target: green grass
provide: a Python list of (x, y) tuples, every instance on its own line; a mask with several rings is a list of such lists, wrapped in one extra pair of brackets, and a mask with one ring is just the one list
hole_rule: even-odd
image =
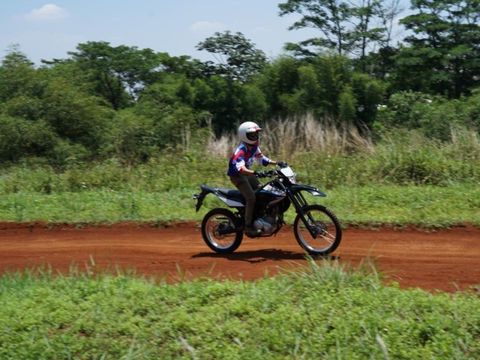
[[(443, 143), (429, 139), (417, 133), (402, 131), (386, 137), (374, 145), (349, 153), (328, 148), (321, 151), (294, 152), (284, 158), (271, 154), (274, 159), (289, 160), (297, 173), (300, 182), (317, 186), (329, 194), (323, 203), (334, 211), (345, 224), (378, 224), (436, 226), (448, 226), (469, 223), (480, 226), (480, 193), (477, 186), (480, 181), (480, 145), (477, 134), (472, 132), (458, 132), (453, 141)], [(207, 197), (206, 206), (200, 213), (194, 213), (194, 203), (191, 197), (202, 183), (214, 186), (233, 187), (226, 175), (227, 156), (207, 154), (207, 149), (192, 152), (166, 153), (143, 164), (128, 167), (116, 158), (89, 164), (81, 164), (63, 169), (55, 169), (34, 159), (30, 159), (21, 164), (0, 168), (0, 221), (35, 221), (81, 223), (86, 222), (148, 221), (161, 222), (191, 220), (199, 221), (206, 209), (220, 204)], [(286, 219), (292, 222), (294, 214), (291, 210)], [(309, 199), (316, 202), (324, 199)]]
[[(416, 185), (449, 186), (461, 184), (477, 185), (480, 181), (480, 144), (475, 133), (451, 143), (441, 143), (410, 133), (397, 134), (395, 138), (386, 138), (370, 148), (351, 153), (337, 152), (333, 149), (321, 151), (298, 152), (283, 156), (266, 153), (275, 159), (288, 161), (297, 173), (300, 182), (316, 185), (323, 188), (332, 189), (342, 186), (354, 187), (384, 185), (398, 185), (407, 186)], [(165, 153), (142, 164), (127, 166), (116, 158), (99, 162), (80, 164), (62, 169), (56, 169), (31, 159), (22, 164), (0, 167), (0, 195), (22, 192), (31, 192), (49, 194), (69, 192), (100, 191), (141, 192), (149, 193), (175, 191), (179, 189), (191, 189), (203, 183), (231, 186), (226, 175), (228, 156), (220, 153), (210, 154), (205, 151), (209, 148), (192, 152)]]
[(480, 298), (472, 293), (432, 294), (419, 290), (400, 290), (397, 286), (386, 287), (381, 284), (378, 275), (347, 271), (337, 263), (312, 263), (310, 271), (267, 278), (254, 282), (241, 282), (200, 280), (172, 285), (124, 275), (81, 275), (59, 276), (22, 274), (4, 275), (0, 280), (0, 359), (267, 359), (480, 359)]
[[(367, 275), (344, 270), (336, 263), (323, 262), (320, 267), (313, 263), (309, 273), (284, 275), (255, 282), (219, 282), (205, 280), (169, 285), (126, 275), (91, 275), (94, 271), (63, 276), (32, 273), (3, 275), (0, 279), (0, 359), (339, 359), (480, 359), (480, 299), (472, 293), (438, 294), (382, 286), (376, 274)], [(412, 146), (408, 139), (390, 144), (382, 144), (369, 153), (330, 155), (318, 153), (300, 154), (290, 159), (302, 182), (315, 185), (327, 192), (328, 198), (308, 197), (309, 202), (322, 203), (334, 211), (343, 224), (382, 225), (410, 225), (444, 227), (469, 223), (480, 227), (480, 168), (478, 143), (438, 144), (422, 143)], [(134, 167), (126, 167), (114, 160), (57, 171), (47, 166), (19, 165), (0, 169), (0, 221), (63, 223), (112, 223), (120, 221), (157, 222), (200, 220), (208, 209), (224, 205), (212, 196), (208, 196), (200, 213), (195, 213), (193, 195), (201, 184), (232, 187), (225, 174), (226, 160), (199, 154), (168, 155)], [(289, 209), (286, 220), (291, 223), (295, 213)]]
[[(21, 222), (44, 221), (50, 223), (64, 222), (71, 223), (109, 223), (123, 221), (169, 222), (190, 220), (199, 221), (208, 209), (224, 204), (210, 194), (199, 213), (195, 212), (192, 194), (199, 191), (198, 187), (174, 191), (149, 193), (140, 191), (130, 192), (100, 190), (96, 191), (64, 192), (50, 194), (22, 192), (0, 196), (0, 219), (4, 221)], [(322, 203), (333, 210), (344, 224), (379, 224), (402, 225), (408, 224), (441, 227), (464, 224), (480, 225), (480, 189), (475, 185), (455, 185), (447, 187), (429, 186), (408, 186), (382, 185), (365, 187), (338, 187), (327, 192), (327, 198), (308, 196), (308, 201)], [(287, 220), (291, 222), (295, 213), (291, 208), (288, 212)]]

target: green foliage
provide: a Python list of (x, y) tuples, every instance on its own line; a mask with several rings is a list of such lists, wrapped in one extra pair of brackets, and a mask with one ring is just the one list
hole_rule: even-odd
[(322, 102), (322, 110), (324, 114), (337, 118), (339, 113), (338, 103), (340, 95), (344, 89), (345, 86), (350, 82), (352, 74), (350, 65), (347, 58), (340, 56), (326, 56), (316, 58), (314, 65), (317, 73), (317, 78), (322, 90), (319, 95)]
[(276, 117), (278, 116), (285, 117), (290, 113), (289, 106), (285, 104), (284, 97), (292, 95), (298, 85), (299, 79), (298, 66), (299, 68), (299, 62), (292, 57), (280, 57), (267, 65), (257, 81), (266, 98), (268, 109), (268, 117)]
[(380, 126), (389, 128), (390, 127), (410, 129), (418, 129), (429, 138), (438, 139), (444, 141), (449, 141), (452, 136), (452, 130), (464, 128), (471, 129), (478, 132), (480, 128), (478, 120), (478, 112), (479, 96), (476, 95), (466, 99), (452, 100), (447, 100), (441, 97), (428, 95), (423, 93), (407, 92), (400, 92), (391, 96), (386, 106), (382, 108), (377, 117), (377, 122)]
[(243, 88), (243, 92), (241, 101), (242, 105), (242, 118), (251, 121), (261, 122), (265, 117), (267, 109), (267, 105), (264, 94), (258, 87), (253, 84), (249, 85), (245, 85)]
[(321, 100), (319, 96), (321, 89), (314, 66), (310, 65), (305, 65), (298, 68), (298, 75), (299, 81), (297, 90), (299, 99), (297, 102), (299, 107), (300, 107), (304, 113), (309, 111), (314, 112), (318, 111), (321, 106)]
[(73, 61), (77, 62), (82, 69), (87, 72), (89, 80), (95, 85), (95, 90), (109, 102), (114, 109), (119, 109), (128, 105), (132, 98), (138, 95), (138, 91), (146, 85), (154, 82), (155, 78), (154, 69), (160, 65), (162, 60), (159, 54), (154, 53), (151, 49), (139, 49), (136, 47), (121, 46), (113, 47), (107, 42), (91, 42), (82, 43), (77, 46), (77, 52), (70, 52)]
[(289, 30), (312, 28), (318, 30), (323, 36), (307, 39), (297, 44), (287, 43), (285, 48), (300, 56), (315, 57), (323, 49), (333, 50), (339, 55), (358, 52), (362, 60), (366, 55), (370, 46), (383, 40), (386, 28), (382, 26), (375, 26), (382, 17), (384, 10), (382, 1), (353, 1), (348, 3), (324, 0), (288, 0), (279, 4), (280, 16), (293, 14), (299, 15), (298, 19), (290, 26)]
[(6, 116), (0, 114), (0, 161), (7, 162), (14, 162), (26, 156), (45, 156), (54, 149), (58, 140), (56, 134), (46, 122), (42, 121), (32, 122), (21, 118), (17, 118)]
[(2, 61), (0, 69), (0, 103), (14, 97), (23, 95), (30, 96), (35, 94), (38, 90), (38, 85), (36, 73), (32, 63), (18, 48), (14, 47), (7, 54)]
[(351, 81), (352, 90), (359, 105), (356, 114), (356, 118), (359, 128), (362, 124), (371, 128), (377, 116), (377, 107), (383, 100), (385, 92), (385, 84), (365, 74), (357, 73), (353, 73)]
[[(194, 183), (187, 179), (170, 175), (159, 178), (163, 173), (159, 171), (134, 172), (117, 167), (111, 166), (111, 173), (103, 169), (82, 170), (71, 170), (68, 175), (57, 179), (58, 175), (45, 169), (23, 171), (24, 175), (32, 177), (33, 184), (13, 183), (13, 177), (19, 178), (21, 171), (17, 170), (10, 180), (2, 180), (1, 189), (7, 191), (16, 190), (20, 192), (3, 194), (0, 203), (0, 217), (1, 221), (26, 222), (44, 221), (48, 223), (101, 224), (131, 221), (163, 223), (181, 221), (201, 221), (207, 210), (215, 207), (224, 206), (222, 202), (212, 197), (207, 197), (200, 212), (195, 212), (192, 194), (199, 192), (198, 184), (203, 183), (226, 187), (232, 187), (227, 181), (218, 178)], [(476, 184), (453, 185), (449, 186), (381, 185), (354, 186), (352, 181), (347, 185), (338, 185), (333, 189), (327, 189), (327, 198), (321, 200), (321, 204), (333, 209), (340, 218), (343, 225), (352, 225), (379, 226), (383, 225), (404, 226), (412, 225), (428, 228), (439, 228), (471, 224), (480, 227), (480, 192)], [(320, 179), (304, 181), (308, 176), (302, 176), (302, 182), (314, 184), (325, 190)], [(285, 222), (292, 224), (295, 215), (294, 210), (288, 210)], [(154, 184), (154, 179), (132, 179), (157, 174), (158, 184)], [(317, 203), (319, 198), (308, 197), (308, 202)], [(33, 188), (39, 192), (29, 192), (22, 189), (27, 187)], [(74, 188), (75, 192), (63, 191), (62, 188)], [(175, 167), (170, 167), (166, 170), (173, 172)], [(99, 176), (105, 173), (105, 179)], [(144, 191), (142, 188), (155, 190)], [(184, 169), (177, 171), (177, 175)]]
[[(328, 197), (320, 200), (340, 215), (343, 223), (415, 224), (429, 226), (447, 226), (467, 223), (480, 224), (480, 196), (478, 186), (480, 179), (480, 140), (474, 132), (457, 131), (449, 144), (431, 140), (417, 133), (396, 131), (395, 136), (383, 141), (370, 150), (355, 153), (339, 152), (319, 151), (291, 154), (282, 158), (290, 163), (297, 173), (300, 182), (314, 185), (327, 191)], [(141, 164), (126, 166), (125, 160), (72, 165), (61, 171), (39, 164), (6, 167), (0, 171), (0, 219), (11, 221), (88, 222), (113, 222), (123, 220), (164, 221), (201, 219), (202, 213), (195, 213), (192, 194), (198, 192), (200, 184), (222, 187), (232, 187), (226, 175), (227, 158), (209, 154), (197, 149), (184, 153), (163, 151), (157, 156), (157, 150), (146, 147), (145, 151), (148, 159)], [(223, 203), (208, 196), (206, 206), (217, 206)], [(124, 120), (128, 124), (132, 120), (126, 112)], [(312, 198), (308, 201), (317, 202), (318, 198)]]
[(51, 164), (60, 168), (76, 166), (82, 163), (88, 162), (92, 155), (92, 152), (83, 145), (82, 144), (73, 142), (68, 140), (60, 139), (56, 144), (52, 150), (48, 155)]
[(479, 298), (473, 294), (432, 294), (419, 290), (402, 290), (395, 286), (383, 287), (376, 272), (353, 272), (334, 262), (311, 263), (310, 269), (253, 282), (243, 282), (200, 280), (171, 285), (126, 275), (95, 274), (95, 264), (93, 259), (85, 274), (75, 269), (70, 275), (54, 276), (45, 271), (36, 276), (32, 273), (5, 275), (0, 279), (0, 342), (0, 357), (22, 359), (66, 358), (141, 359), (208, 358), (221, 359), (338, 358), (339, 354), (349, 359), (381, 358), (385, 357), (399, 359), (451, 358), (474, 359), (480, 357), (479, 338)]
[(339, 117), (340, 119), (349, 123), (353, 123), (355, 121), (357, 108), (357, 101), (353, 94), (351, 87), (346, 87), (340, 95), (339, 98)]
[(96, 149), (103, 143), (102, 138), (110, 120), (114, 114), (109, 109), (101, 104), (98, 99), (92, 96), (85, 95), (69, 82), (65, 79), (57, 81), (53, 81), (46, 87), (43, 101), (45, 109), (44, 118), (55, 130), (60, 136), (73, 142), (77, 142), (89, 149)]
[(42, 100), (37, 97), (33, 97), (25, 95), (20, 95), (13, 97), (3, 103), (1, 110), (5, 115), (15, 117), (21, 118), (29, 120), (37, 120), (41, 119), (44, 115), (44, 104)]
[(211, 92), (207, 107), (200, 110), (205, 110), (210, 113), (215, 134), (219, 134), (236, 129), (239, 124), (244, 121), (256, 121), (263, 120), (267, 106), (265, 97), (259, 88), (254, 84), (242, 84), (238, 82), (233, 82), (225, 78), (218, 76), (212, 76), (206, 82)]
[(199, 43), (196, 48), (199, 50), (205, 50), (211, 53), (218, 55), (221, 60), (216, 65), (209, 61), (206, 65), (211, 67), (214, 74), (224, 76), (232, 80), (237, 80), (243, 82), (248, 80), (265, 66), (266, 62), (266, 57), (263, 51), (256, 49), (254, 44), (248, 39), (246, 39), (242, 33), (238, 32), (234, 34), (229, 31), (221, 33), (217, 32), (212, 36)]
[(267, 113), (269, 118), (280, 117), (284, 118), (311, 113), (319, 118), (324, 117), (331, 118), (340, 123), (346, 119), (359, 128), (371, 127), (376, 117), (377, 106), (382, 102), (385, 90), (385, 86), (382, 82), (367, 75), (353, 72), (352, 64), (347, 58), (340, 56), (319, 56), (306, 63), (301, 63), (291, 58), (285, 57), (273, 62), (264, 72), (258, 81), (260, 87), (265, 93), (269, 109)]
[[(300, 13), (298, 28), (319, 20), (332, 21), (332, 13), (322, 13), (328, 6), (341, 7), (347, 20), (354, 20), (354, 26), (346, 29), (343, 39), (361, 53), (361, 59), (329, 54), (311, 56), (306, 59), (283, 56), (267, 62), (263, 53), (239, 33), (218, 33), (198, 45), (202, 48), (225, 58), (225, 63), (214, 66), (184, 56), (174, 57), (147, 49), (124, 46), (113, 47), (108, 42), (90, 42), (79, 44), (67, 59), (44, 61), (44, 66), (37, 68), (15, 46), (7, 53), (0, 67), (0, 116), (4, 132), (2, 139), (2, 159), (11, 162), (25, 161), (29, 158), (63, 168), (86, 161), (116, 157), (129, 164), (145, 162), (167, 150), (187, 151), (206, 142), (205, 134), (211, 130), (218, 135), (234, 130), (241, 122), (251, 120), (267, 125), (275, 120), (287, 120), (308, 116), (329, 122), (340, 128), (348, 123), (363, 137), (357, 143), (367, 143), (372, 129), (378, 140), (393, 128), (403, 127), (418, 130), (428, 137), (448, 141), (452, 139), (452, 132), (463, 128), (474, 131), (480, 128), (479, 96), (473, 87), (478, 76), (464, 42), (469, 38), (473, 47), (476, 43), (477, 25), (466, 26), (465, 20), (473, 16), (464, 5), (475, 7), (469, 1), (459, 7), (459, 23), (449, 28), (451, 21), (444, 17), (452, 11), (451, 3), (439, 2), (440, 14), (432, 15), (428, 4), (415, 4), (420, 9), (427, 9), (425, 16), (413, 16), (405, 19), (414, 32), (408, 46), (400, 49), (384, 48), (367, 58), (368, 40), (380, 35), (368, 21), (381, 18), (384, 27), (398, 13), (393, 2), (391, 10), (376, 1), (329, 5), (322, 1), (285, 1), (280, 7), (283, 14)], [(398, 88), (424, 89), (428, 92), (438, 92), (434, 87), (442, 82), (451, 96), (451, 68), (463, 85), (468, 86), (469, 97), (450, 101), (418, 93), (394, 92)], [(423, 66), (427, 62), (438, 63), (449, 68), (444, 71), (431, 71)], [(447, 30), (439, 35), (439, 44), (433, 42), (436, 25)], [(449, 42), (457, 30), (463, 31), (455, 47)], [(387, 89), (391, 97), (378, 113)], [(389, 82), (380, 81), (365, 73), (366, 69)], [(398, 69), (392, 69), (393, 57), (397, 60)], [(465, 75), (474, 82), (462, 82)], [(444, 60), (446, 48), (451, 59)], [(416, 52), (416, 56), (405, 56), (409, 52)], [(309, 9), (313, 13), (307, 16), (304, 11)]]
[(480, 85), (480, 65), (478, 61), (480, 40), (479, 9), (478, 0), (469, 0), (460, 2), (445, 0), (431, 2), (427, 1), (416, 1), (412, 3), (412, 9), (414, 13), (401, 20), (408, 30), (414, 32), (405, 39), (410, 46), (402, 48), (397, 57), (397, 69), (395, 79), (397, 88), (404, 90), (410, 89), (416, 91), (429, 92), (454, 97), (458, 97), (469, 93), (471, 89)]
[(130, 110), (119, 111), (114, 120), (114, 124), (112, 132), (112, 139), (110, 152), (115, 153), (119, 158), (123, 159), (129, 163), (144, 161), (158, 152), (158, 144), (154, 129), (154, 123), (152, 119), (141, 115), (136, 115)]

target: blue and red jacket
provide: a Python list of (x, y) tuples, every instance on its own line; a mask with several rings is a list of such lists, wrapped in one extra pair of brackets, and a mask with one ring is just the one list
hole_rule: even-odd
[(242, 142), (236, 149), (232, 155), (230, 159), (229, 164), (227, 175), (232, 176), (241, 173), (240, 169), (244, 166), (249, 169), (253, 164), (255, 160), (265, 166), (270, 163), (270, 159), (264, 155), (262, 153), (258, 145), (258, 144), (251, 146), (249, 150), (246, 144)]

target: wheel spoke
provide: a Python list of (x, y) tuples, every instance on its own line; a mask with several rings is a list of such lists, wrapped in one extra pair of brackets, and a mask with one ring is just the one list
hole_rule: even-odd
[(331, 232), (325, 231), (321, 236), (331, 244), (335, 241), (335, 236), (330, 233)]
[[(338, 246), (339, 238), (338, 229), (336, 224), (329, 212), (322, 210), (325, 208), (314, 206), (307, 209), (304, 215), (308, 223), (308, 227), (299, 219), (297, 219), (295, 232), (299, 243), (309, 252), (313, 254), (321, 254), (328, 253)], [(308, 228), (314, 229), (317, 234), (316, 236), (312, 236)]]
[(235, 250), (239, 245), (241, 241), (241, 238), (235, 230), (235, 226), (233, 214), (230, 215), (227, 210), (220, 209), (214, 210), (204, 218), (202, 229), (204, 239), (208, 246), (217, 252), (227, 253)]

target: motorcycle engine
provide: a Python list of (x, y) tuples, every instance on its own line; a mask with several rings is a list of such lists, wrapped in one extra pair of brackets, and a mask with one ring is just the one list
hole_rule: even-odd
[(275, 225), (275, 220), (274, 218), (269, 216), (264, 216), (266, 217), (256, 219), (253, 224), (255, 229), (260, 230), (261, 230), (263, 235), (272, 235), (276, 228)]

